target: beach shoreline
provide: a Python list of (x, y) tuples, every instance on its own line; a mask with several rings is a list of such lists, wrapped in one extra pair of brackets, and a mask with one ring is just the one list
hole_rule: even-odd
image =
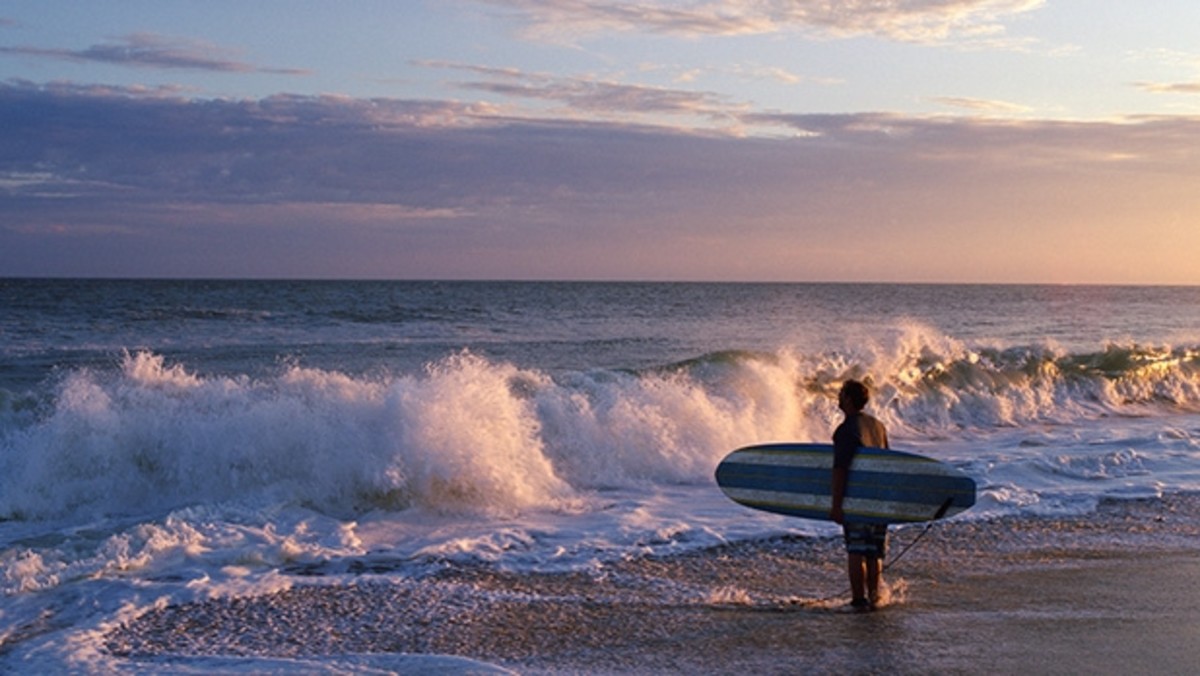
[[(132, 664), (150, 665), (184, 657), (302, 658), (319, 656), (389, 654), (456, 656), (525, 673), (734, 673), (958, 673), (1036, 671), (1040, 673), (1134, 672), (1153, 665), (1157, 673), (1186, 673), (1200, 662), (1200, 593), (1193, 585), (1200, 575), (1200, 496), (1182, 495), (1156, 500), (1107, 501), (1088, 516), (1064, 518), (1005, 518), (941, 522), (886, 573), (896, 599), (887, 607), (866, 615), (846, 610), (841, 552), (836, 539), (788, 537), (737, 543), (669, 557), (622, 560), (586, 572), (552, 573), (513, 572), (480, 567), (449, 567), (420, 580), (378, 572), (352, 579), (298, 578), (291, 589), (264, 596), (213, 600), (152, 610), (106, 634), (105, 649)], [(893, 535), (893, 556), (922, 531), (911, 525)]]

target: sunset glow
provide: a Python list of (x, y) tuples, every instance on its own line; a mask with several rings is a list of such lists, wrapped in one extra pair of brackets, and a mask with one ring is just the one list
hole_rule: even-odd
[(58, 0), (16, 0), (0, 12), (0, 276), (727, 280), (1200, 284), (1200, 51), (1194, 42), (1200, 7), (1190, 2), (1126, 3), (1038, 0), (880, 2), (475, 0), (440, 2), (121, 2), (95, 14)]

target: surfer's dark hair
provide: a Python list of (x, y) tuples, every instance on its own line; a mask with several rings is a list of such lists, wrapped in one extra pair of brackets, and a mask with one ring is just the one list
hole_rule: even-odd
[(843, 383), (841, 390), (841, 395), (846, 396), (852, 405), (860, 410), (865, 408), (870, 399), (870, 390), (865, 384), (857, 380), (848, 380)]

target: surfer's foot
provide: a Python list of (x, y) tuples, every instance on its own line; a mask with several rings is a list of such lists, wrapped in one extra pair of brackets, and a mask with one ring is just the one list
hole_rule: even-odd
[(852, 599), (850, 607), (859, 612), (867, 612), (874, 610), (875, 604), (866, 598)]

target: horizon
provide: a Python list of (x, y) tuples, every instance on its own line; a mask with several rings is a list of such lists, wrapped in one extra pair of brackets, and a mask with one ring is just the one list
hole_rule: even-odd
[(476, 278), (380, 278), (361, 277), (357, 278), (249, 277), (153, 277), (89, 276), (73, 277), (51, 276), (0, 276), (0, 281), (51, 282), (146, 282), (289, 283), (401, 283), (428, 284), (560, 284), (599, 285), (603, 284), (622, 285), (709, 285), (816, 286), (952, 286), (975, 287), (1064, 287), (1189, 289), (1200, 288), (1200, 284), (1113, 283), (1095, 282), (1046, 282), (1036, 281), (1002, 282), (846, 280), (736, 280), (666, 279), (549, 279), (523, 278), (494, 279)]

